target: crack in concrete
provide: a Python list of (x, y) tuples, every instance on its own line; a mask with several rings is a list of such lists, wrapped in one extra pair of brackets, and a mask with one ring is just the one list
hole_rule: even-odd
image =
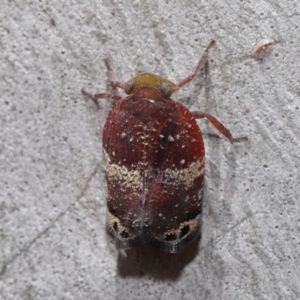
[(0, 271), (0, 279), (5, 273), (8, 265), (12, 264), (17, 258), (28, 251), (35, 243), (51, 229), (52, 229), (55, 224), (69, 211), (71, 210), (71, 208), (75, 206), (85, 194), (88, 189), (90, 183), (93, 178), (97, 173), (99, 166), (97, 164), (94, 170), (88, 178), (81, 192), (74, 202), (69, 205), (66, 210), (60, 213), (41, 231), (28, 243), (24, 246), (9, 259), (4, 263)]

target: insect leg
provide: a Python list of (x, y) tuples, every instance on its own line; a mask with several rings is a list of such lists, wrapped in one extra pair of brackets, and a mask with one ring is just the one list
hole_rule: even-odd
[(178, 89), (189, 83), (191, 81), (192, 81), (199, 71), (204, 65), (207, 60), (207, 57), (209, 49), (214, 45), (216, 41), (213, 39), (212, 39), (201, 56), (199, 61), (195, 69), (192, 74), (187, 77), (181, 81), (177, 84), (177, 89)]
[(81, 92), (84, 96), (87, 96), (92, 99), (97, 106), (98, 107), (99, 107), (98, 100), (100, 99), (104, 99), (109, 98), (114, 100), (117, 101), (122, 99), (122, 97), (120, 96), (107, 93), (103, 93), (95, 94), (94, 95), (90, 93), (86, 92), (84, 88), (83, 89), (82, 87)]
[(231, 142), (239, 142), (243, 140), (248, 140), (248, 138), (249, 137), (245, 136), (234, 138), (228, 129), (219, 121), (216, 118), (209, 114), (207, 114), (203, 112), (198, 111), (196, 112), (192, 112), (192, 115), (197, 119), (204, 118), (208, 119), (211, 124), (223, 135)]
[(124, 89), (126, 85), (118, 81), (111, 67), (109, 60), (109, 58), (105, 58), (104, 61), (105, 64), (108, 71), (108, 80), (114, 87)]

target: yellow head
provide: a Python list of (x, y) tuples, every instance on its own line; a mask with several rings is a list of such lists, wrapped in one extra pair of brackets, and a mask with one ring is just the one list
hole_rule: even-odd
[(164, 98), (168, 98), (174, 92), (178, 89), (177, 85), (167, 79), (165, 79), (159, 76), (149, 73), (144, 73), (135, 77), (126, 83), (124, 88), (125, 92), (129, 95), (134, 93), (138, 90), (146, 88), (153, 89), (160, 93)]

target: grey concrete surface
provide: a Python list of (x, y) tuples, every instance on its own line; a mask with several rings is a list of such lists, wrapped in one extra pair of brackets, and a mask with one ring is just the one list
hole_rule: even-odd
[[(299, 233), (300, 189), (299, 167), (300, 163), (300, 62), (300, 2), (295, 0), (279, 1), (198, 1), (81, 1), (5, 1), (0, 2), (0, 89), (1, 93), (0, 112), (1, 135), (0, 146), (0, 224), (1, 228), (0, 279), (0, 299), (225, 299), (300, 299), (300, 237)], [(81, 86), (92, 92), (113, 91), (108, 83), (103, 58), (109, 56), (119, 79), (126, 81), (143, 70), (159, 74), (177, 82), (190, 73), (208, 42), (213, 36), (218, 42), (210, 54), (210, 76), (205, 85), (201, 75), (174, 96), (192, 110), (202, 110), (214, 114), (237, 136), (247, 134), (250, 141), (232, 145), (222, 137), (204, 120), (198, 121), (204, 134), (207, 153), (202, 238), (178, 255), (160, 253), (147, 246), (121, 253), (117, 252), (105, 235), (105, 186), (101, 149), (101, 134), (105, 118), (112, 105), (110, 100), (102, 100), (99, 109), (80, 95)], [(273, 38), (277, 42), (269, 56), (261, 63), (249, 57), (254, 45), (262, 38)]]

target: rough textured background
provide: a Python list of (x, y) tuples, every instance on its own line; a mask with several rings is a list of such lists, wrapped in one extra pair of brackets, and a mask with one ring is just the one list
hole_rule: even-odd
[[(47, 1), (12, 1), (2, 0), (0, 4), (0, 88), (1, 96), (0, 119), (1, 129), (0, 152), (1, 187), (0, 191), (1, 251), (0, 295), (4, 299), (300, 299), (299, 275), (300, 245), (299, 225), (300, 193), (300, 105), (299, 100), (300, 2), (295, 0), (279, 1), (191, 1), (103, 1), (99, 0)], [(177, 82), (190, 73), (211, 37), (219, 41), (210, 54), (211, 65), (209, 85), (204, 88), (203, 77), (198, 76), (194, 82), (173, 97), (192, 109), (208, 111), (220, 118), (236, 136), (248, 134), (249, 142), (232, 145), (216, 135), (216, 131), (204, 120), (198, 121), (204, 133), (207, 155), (206, 181), (202, 238), (179, 255), (170, 255), (145, 247), (118, 254), (107, 239), (105, 232), (105, 183), (103, 174), (101, 150), (101, 135), (103, 123), (112, 103), (104, 100), (98, 109), (80, 95), (81, 86), (93, 92), (111, 91), (102, 59), (108, 55), (120, 79), (125, 81), (142, 71), (157, 73)], [(253, 46), (263, 37), (273, 38), (278, 42), (268, 57), (262, 63), (249, 58)]]

